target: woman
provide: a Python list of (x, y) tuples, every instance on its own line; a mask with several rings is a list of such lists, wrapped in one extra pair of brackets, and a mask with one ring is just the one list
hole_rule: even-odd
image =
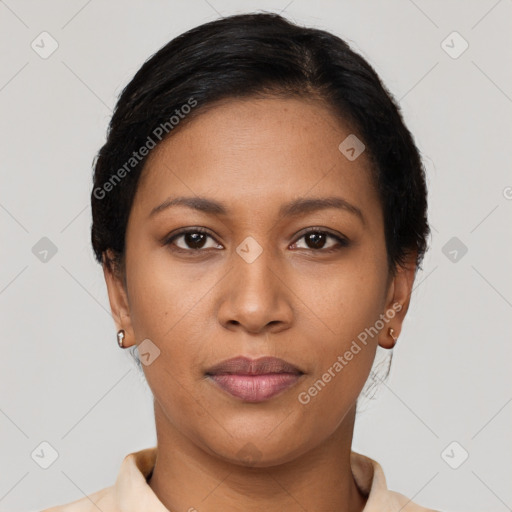
[(428, 229), (425, 177), (420, 155), (396, 105), (370, 65), (339, 38), (321, 30), (299, 27), (274, 14), (250, 14), (227, 17), (195, 28), (168, 43), (144, 64), (119, 97), (105, 144), (96, 159), (92, 196), (92, 244), (98, 261), (102, 264), (120, 347), (136, 349), (153, 396), (158, 446), (126, 455), (114, 485), (72, 503), (47, 511), (282, 511), (410, 512), (427, 510), (388, 488), (379, 463), (351, 450), (357, 400), (369, 376), (378, 346), (391, 350), (397, 341), (409, 304), (413, 283), (427, 246)]

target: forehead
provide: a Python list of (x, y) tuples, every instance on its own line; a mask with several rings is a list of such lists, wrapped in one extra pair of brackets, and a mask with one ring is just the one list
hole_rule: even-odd
[(149, 156), (139, 183), (134, 209), (146, 216), (156, 206), (171, 196), (192, 195), (215, 197), (232, 205), (234, 211), (269, 209), (300, 196), (317, 196), (337, 194), (365, 209), (373, 207), (377, 198), (370, 170), (370, 163), (364, 151), (356, 160), (349, 160), (338, 147), (348, 137), (354, 135), (349, 125), (343, 122), (323, 102), (286, 98), (259, 98), (224, 101), (202, 113), (186, 124), (155, 148)]

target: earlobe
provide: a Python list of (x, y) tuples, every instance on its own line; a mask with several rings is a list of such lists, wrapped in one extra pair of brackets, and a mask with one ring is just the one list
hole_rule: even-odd
[(120, 276), (116, 272), (113, 264), (112, 253), (109, 248), (103, 255), (103, 259), (102, 266), (108, 294), (110, 306), (115, 324), (117, 332), (124, 331), (123, 348), (126, 348), (134, 344), (135, 340), (130, 315), (129, 304), (127, 298), (127, 292)]
[(389, 287), (385, 313), (384, 314), (388, 321), (385, 328), (383, 328), (379, 334), (378, 344), (383, 348), (392, 349), (396, 344), (402, 328), (402, 325), (409, 307), (413, 284), (415, 279), (416, 265), (415, 253), (409, 256), (404, 265), (397, 266), (396, 274), (392, 279)]
[(398, 340), (398, 334), (395, 334), (395, 329), (389, 326), (386, 330), (386, 335), (384, 340), (379, 339), (379, 344), (382, 348), (391, 349), (395, 346)]

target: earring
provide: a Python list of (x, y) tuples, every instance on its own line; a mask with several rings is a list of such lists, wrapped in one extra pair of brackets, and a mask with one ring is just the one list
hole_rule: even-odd
[(119, 330), (117, 334), (117, 341), (120, 348), (128, 348), (124, 346), (125, 330)]
[(392, 338), (395, 344), (396, 344), (398, 337), (394, 336), (394, 330), (393, 328), (389, 328), (388, 331), (388, 333)]

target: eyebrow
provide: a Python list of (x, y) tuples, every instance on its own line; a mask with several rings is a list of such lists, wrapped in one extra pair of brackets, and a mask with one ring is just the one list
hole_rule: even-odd
[[(365, 219), (362, 212), (359, 208), (340, 197), (334, 196), (329, 197), (315, 198), (299, 198), (281, 206), (278, 215), (279, 218), (297, 216), (324, 209), (334, 208), (346, 211), (358, 217), (363, 224), (365, 224)], [(159, 213), (172, 207), (181, 206), (200, 211), (205, 213), (225, 216), (229, 214), (229, 209), (222, 203), (218, 201), (204, 197), (187, 197), (181, 196), (179, 197), (169, 198), (159, 205), (152, 209), (149, 215), (150, 218)]]

